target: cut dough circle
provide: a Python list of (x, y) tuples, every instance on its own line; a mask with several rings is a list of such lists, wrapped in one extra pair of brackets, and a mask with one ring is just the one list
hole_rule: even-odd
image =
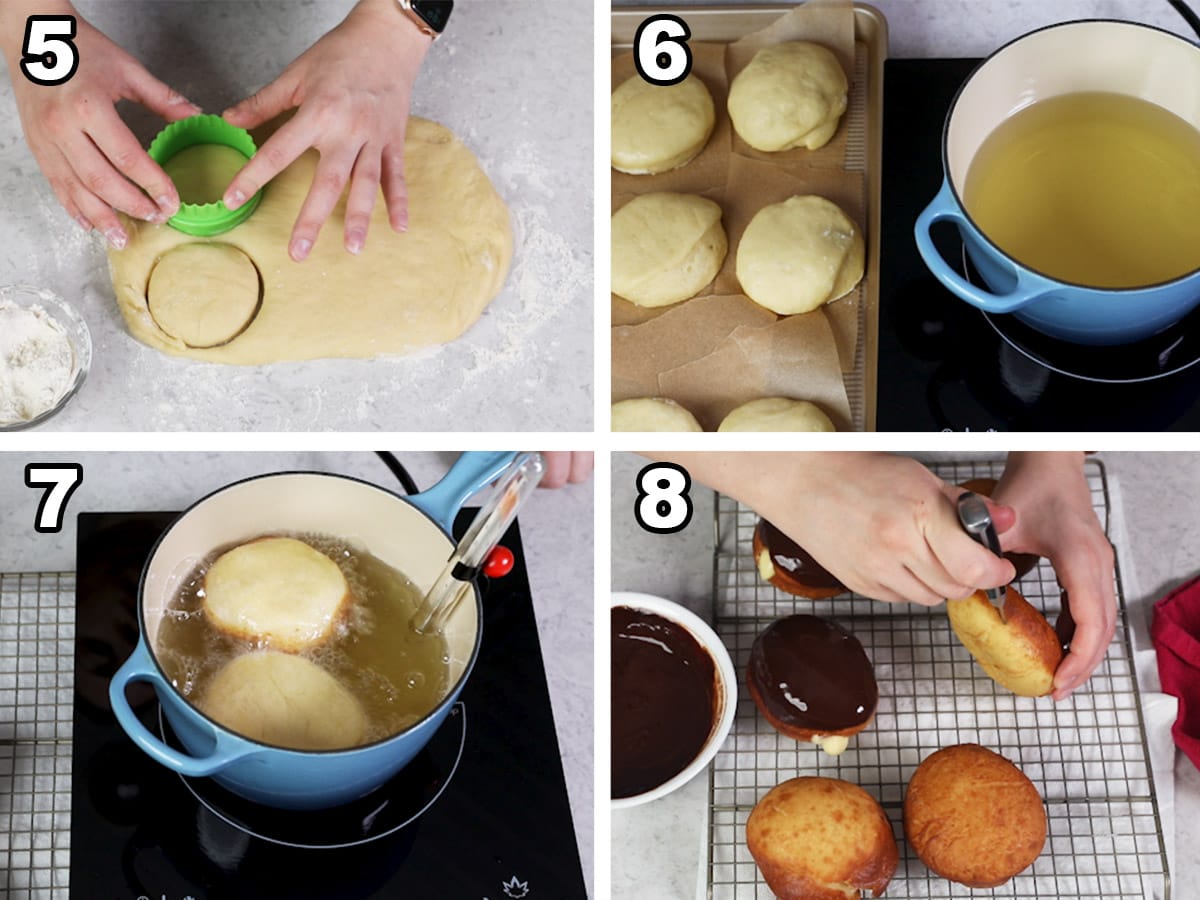
[(244, 654), (232, 660), (215, 675), (197, 706), (208, 716), (236, 733), (257, 741), (285, 748), (301, 750), (328, 750), (353, 747), (364, 743), (367, 731), (367, 718), (359, 701), (329, 673), (306, 658), (276, 651), (268, 650)]
[[(200, 240), (171, 228), (120, 216), (130, 239), (124, 251), (111, 250), (108, 258), (116, 300), (132, 336), (162, 352), (215, 362), (244, 365), (322, 358), (367, 358), (404, 353), (454, 340), (474, 324), (505, 283), (513, 253), (512, 227), (507, 207), (470, 150), (444, 126), (418, 117), (409, 118), (405, 147), (405, 174), (408, 193), (409, 231), (398, 234), (391, 228), (382, 192), (377, 196), (365, 244), (357, 256), (344, 248), (346, 194), (338, 202), (304, 263), (295, 263), (288, 254), (289, 239), (319, 163), (319, 152), (309, 149), (264, 187), (261, 201), (251, 216), (219, 239), (243, 250), (262, 274), (262, 302), (256, 318), (233, 341), (211, 348), (191, 347), (160, 329), (148, 310), (146, 289), (154, 263), (175, 247)], [(258, 145), (262, 147), (282, 118), (252, 132)]]
[(850, 292), (862, 278), (865, 267), (865, 243), (860, 229), (835, 203), (818, 196), (806, 194), (761, 209), (746, 228), (737, 251), (736, 275), (746, 295), (766, 308), (783, 315), (809, 312)]
[(617, 402), (612, 405), (611, 416), (611, 428), (613, 432), (703, 432), (702, 428), (693, 415), (686, 409), (674, 401), (666, 398), (637, 398)]
[(816, 405), (808, 401), (783, 398), (760, 398), (733, 409), (718, 426), (718, 432), (833, 432), (837, 429), (827, 415)]
[(173, 180), (182, 203), (198, 205), (218, 202), (238, 172), (244, 167), (248, 160), (235, 148), (218, 144), (197, 144), (183, 149), (167, 160), (163, 166), (164, 172)]
[(734, 79), (730, 87), (728, 110), (735, 129), (740, 137), (757, 150), (771, 153), (804, 146), (812, 151), (825, 145), (835, 134), (841, 117), (847, 109), (848, 79), (835, 55), (825, 47), (808, 42), (788, 42), (764, 47)]
[(711, 282), (720, 269), (728, 249), (727, 237), (721, 223), (722, 210), (716, 202), (697, 195), (673, 193), (649, 193), (634, 198), (612, 216), (612, 291), (620, 296), (641, 307), (661, 307), (691, 298)]
[(611, 164), (618, 171), (635, 175), (660, 173), (683, 166), (694, 158), (706, 145), (715, 125), (715, 109), (713, 99), (704, 82), (693, 74), (677, 84), (666, 86), (651, 84), (638, 75), (629, 78), (614, 91), (611, 98)]
[(190, 347), (211, 348), (227, 343), (243, 331), (253, 319), (260, 302), (260, 283), (258, 271), (248, 256), (236, 247), (221, 242), (204, 242), (180, 245), (167, 253), (154, 266), (147, 289), (147, 303), (150, 314), (162, 331)]
[(243, 544), (224, 553), (210, 566), (204, 578), (204, 611), (215, 627), (241, 638), (263, 643), (285, 651), (296, 652), (319, 643), (329, 637), (351, 597), (346, 579), (334, 561), (302, 541), (290, 538), (264, 538)]

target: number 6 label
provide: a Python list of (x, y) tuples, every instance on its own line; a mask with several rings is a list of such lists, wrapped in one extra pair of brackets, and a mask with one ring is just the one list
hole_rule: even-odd
[(676, 533), (686, 527), (692, 517), (693, 505), (688, 492), (692, 483), (688, 472), (680, 466), (670, 463), (654, 463), (642, 469), (636, 480), (638, 496), (634, 511), (636, 521), (644, 530), (657, 534), (667, 534)]
[(27, 19), (21, 58), (19, 66), (26, 78), (35, 84), (46, 86), (60, 85), (70, 80), (77, 71), (79, 63), (78, 51), (72, 41), (76, 37), (77, 27), (75, 16), (70, 15), (34, 15)]
[(691, 36), (689, 26), (679, 17), (668, 14), (659, 14), (651, 17), (642, 22), (635, 35), (634, 48), (635, 65), (640, 76), (649, 83), (661, 86), (670, 86), (683, 81), (691, 71), (693, 62), (691, 50), (687, 43)]
[(43, 464), (29, 463), (25, 468), (25, 484), (29, 487), (48, 487), (41, 499), (35, 519), (34, 528), (39, 533), (57, 533), (61, 530), (68, 500), (83, 479), (82, 465), (69, 463)]

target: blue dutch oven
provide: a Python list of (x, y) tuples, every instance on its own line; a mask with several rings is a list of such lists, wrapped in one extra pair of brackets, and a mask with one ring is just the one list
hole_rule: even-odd
[[(1095, 346), (1118, 345), (1144, 339), (1176, 323), (1200, 303), (1200, 269), (1170, 282), (1129, 289), (1103, 289), (1054, 280), (1007, 255), (976, 226), (961, 200), (972, 158), (988, 135), (1007, 118), (1039, 100), (1075, 92), (1110, 92), (1140, 97), (1169, 110), (1200, 129), (1200, 48), (1179, 36), (1148, 26), (1118, 21), (1080, 21), (1051, 26), (1016, 39), (983, 62), (962, 86), (948, 112), (943, 135), (944, 182), (939, 193), (918, 218), (915, 229), (918, 248), (929, 270), (956, 296), (988, 313), (1011, 314), (1038, 331), (1066, 341)], [(967, 253), (985, 284), (971, 284), (943, 259), (931, 240), (931, 226), (944, 220), (956, 224)]]
[[(159, 624), (178, 588), (200, 560), (218, 548), (277, 531), (333, 534), (356, 544), (406, 574), (424, 592), (432, 586), (455, 545), (449, 530), (464, 501), (502, 473), (516, 457), (512, 452), (463, 453), (442, 481), (426, 492), (404, 498), (375, 485), (347, 477), (318, 473), (285, 473), (260, 476), (229, 485), (205, 497), (176, 519), (156, 544), (143, 570), (138, 597), (139, 642), (110, 683), (110, 702), (120, 725), (139, 747), (157, 762), (185, 776), (210, 776), (223, 787), (251, 801), (283, 809), (321, 809), (351, 801), (383, 784), (415, 757), (445, 720), (470, 674), (480, 646), (481, 604), (477, 588), (474, 603), (461, 603), (444, 628), (450, 659), (450, 691), (433, 711), (404, 731), (371, 744), (338, 751), (299, 751), (257, 742), (231, 731), (204, 715), (171, 684), (153, 653)], [(139, 681), (152, 684), (164, 715), (184, 749), (175, 749), (145, 727), (133, 712), (125, 695), (128, 684)]]

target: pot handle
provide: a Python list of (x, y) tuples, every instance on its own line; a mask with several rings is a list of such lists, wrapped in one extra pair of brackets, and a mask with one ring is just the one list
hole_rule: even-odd
[(412, 503), (428, 515), (447, 532), (451, 532), (455, 517), (467, 499), (493, 481), (509, 467), (518, 454), (514, 451), (466, 451), (460, 455), (446, 475), (430, 489), (407, 498)]
[(139, 640), (134, 651), (112, 678), (109, 688), (110, 705), (120, 725), (137, 746), (153, 759), (169, 769), (187, 776), (207, 776), (254, 752), (254, 748), (237, 739), (232, 743), (220, 732), (213, 728), (214, 751), (209, 755), (201, 758), (193, 757), (168, 745), (144, 726), (131, 707), (125, 693), (128, 685), (133, 682), (149, 682), (159, 689), (167, 691), (175, 690), (164, 679), (151, 658), (143, 638)]
[(918, 217), (915, 228), (916, 243), (921, 256), (933, 275), (949, 290), (968, 303), (990, 313), (1011, 313), (1056, 288), (1056, 283), (1019, 266), (1014, 267), (1017, 283), (1009, 294), (997, 295), (969, 282), (944, 260), (932, 241), (931, 227), (939, 221), (953, 221), (962, 232), (975, 229), (958, 205), (948, 179), (944, 179), (942, 188), (934, 199)]

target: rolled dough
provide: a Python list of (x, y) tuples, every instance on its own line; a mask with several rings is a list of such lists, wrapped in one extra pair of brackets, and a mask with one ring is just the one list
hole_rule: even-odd
[[(403, 353), (455, 339), (469, 328), (504, 285), (512, 255), (512, 233), (507, 208), (469, 150), (443, 125), (413, 117), (408, 126), (405, 162), (409, 199), (409, 232), (397, 235), (389, 226), (382, 192), (377, 200), (365, 246), (359, 256), (350, 255), (343, 247), (345, 196), (339, 202), (305, 263), (295, 263), (288, 255), (289, 238), (298, 213), (311, 185), (319, 155), (314, 149), (306, 153), (265, 187), (260, 207), (241, 225), (212, 239), (244, 251), (262, 275), (262, 307), (244, 332), (225, 345), (209, 348), (193, 347), (156, 325), (147, 301), (148, 283), (156, 262), (179, 245), (207, 242), (169, 227), (122, 218), (130, 238), (126, 250), (108, 252), (116, 301), (133, 337), (166, 353), (217, 362), (248, 365), (326, 357), (361, 358)], [(254, 132), (260, 147), (270, 130)]]
[(219, 202), (236, 173), (247, 163), (247, 158), (234, 148), (215, 144), (202, 144), (188, 147), (171, 157), (162, 167), (174, 183), (183, 204), (205, 204)]
[(239, 249), (223, 243), (213, 242), (181, 245), (164, 254), (152, 270), (147, 292), (149, 310), (160, 330), (194, 348), (210, 348), (226, 343), (236, 337), (254, 317), (259, 302), (260, 286), (258, 272), (248, 257)]

